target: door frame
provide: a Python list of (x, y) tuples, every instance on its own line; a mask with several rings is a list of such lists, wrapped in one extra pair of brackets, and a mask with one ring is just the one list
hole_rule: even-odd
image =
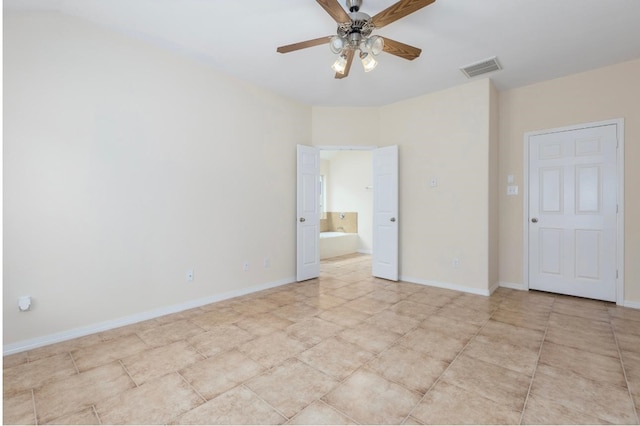
[(597, 127), (612, 125), (616, 125), (617, 139), (618, 143), (617, 152), (617, 203), (618, 207), (616, 231), (617, 244), (616, 251), (616, 267), (618, 271), (616, 281), (616, 305), (624, 305), (624, 118), (585, 123), (562, 127), (529, 132), (524, 133), (523, 156), (523, 278), (524, 289), (528, 291), (530, 287), (529, 282), (529, 181), (530, 172), (529, 167), (529, 139), (533, 136)]

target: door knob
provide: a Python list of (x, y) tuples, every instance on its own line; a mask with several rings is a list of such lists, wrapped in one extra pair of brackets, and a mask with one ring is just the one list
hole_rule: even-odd
[(394, 217), (390, 218), (391, 223), (392, 222), (395, 222), (397, 220), (395, 219), (397, 218)]
[(302, 217), (298, 220), (301, 222), (305, 222), (307, 220), (303, 217)]
[(538, 221), (538, 219), (536, 218), (532, 218), (531, 221), (533, 223), (537, 223)]

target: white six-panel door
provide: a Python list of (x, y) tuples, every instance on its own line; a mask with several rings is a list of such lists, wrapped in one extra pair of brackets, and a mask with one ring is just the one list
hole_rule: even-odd
[(320, 196), (319, 182), (320, 166), (320, 157), (318, 148), (307, 146), (297, 145), (297, 215), (296, 219), (297, 227), (297, 243), (296, 278), (298, 282), (318, 277), (320, 272), (319, 240)]
[(372, 274), (377, 277), (397, 281), (398, 277), (398, 146), (391, 146), (373, 150), (374, 203), (373, 222), (373, 236)]
[(617, 125), (608, 125), (529, 136), (529, 220), (528, 226), (529, 252), (529, 287), (533, 289), (616, 302), (617, 196)]

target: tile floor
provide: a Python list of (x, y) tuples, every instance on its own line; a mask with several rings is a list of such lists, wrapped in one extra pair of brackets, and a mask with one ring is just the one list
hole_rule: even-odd
[(111, 424), (455, 424), (638, 423), (640, 407), (640, 310), (621, 308), (613, 304), (550, 294), (499, 289), (490, 298), (401, 282), (397, 283), (371, 278), (369, 256), (352, 254), (323, 262), (320, 279), (285, 286), (4, 358), (4, 423)]

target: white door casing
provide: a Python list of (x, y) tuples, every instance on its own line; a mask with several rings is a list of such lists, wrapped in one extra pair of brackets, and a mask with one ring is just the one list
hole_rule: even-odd
[(320, 161), (319, 148), (297, 145), (297, 197), (296, 201), (297, 209), (296, 224), (297, 222), (296, 277), (297, 281), (302, 281), (318, 277), (320, 272), (319, 237), (320, 199), (319, 201), (320, 192), (319, 187)]
[(373, 150), (373, 176), (374, 180), (373, 187), (374, 194), (373, 231), (373, 243), (372, 272), (374, 276), (394, 281), (398, 281), (398, 146), (391, 146)]
[(528, 135), (528, 212), (527, 222), (528, 258), (528, 288), (610, 301), (617, 301), (618, 196), (617, 141), (618, 129), (615, 123)]

